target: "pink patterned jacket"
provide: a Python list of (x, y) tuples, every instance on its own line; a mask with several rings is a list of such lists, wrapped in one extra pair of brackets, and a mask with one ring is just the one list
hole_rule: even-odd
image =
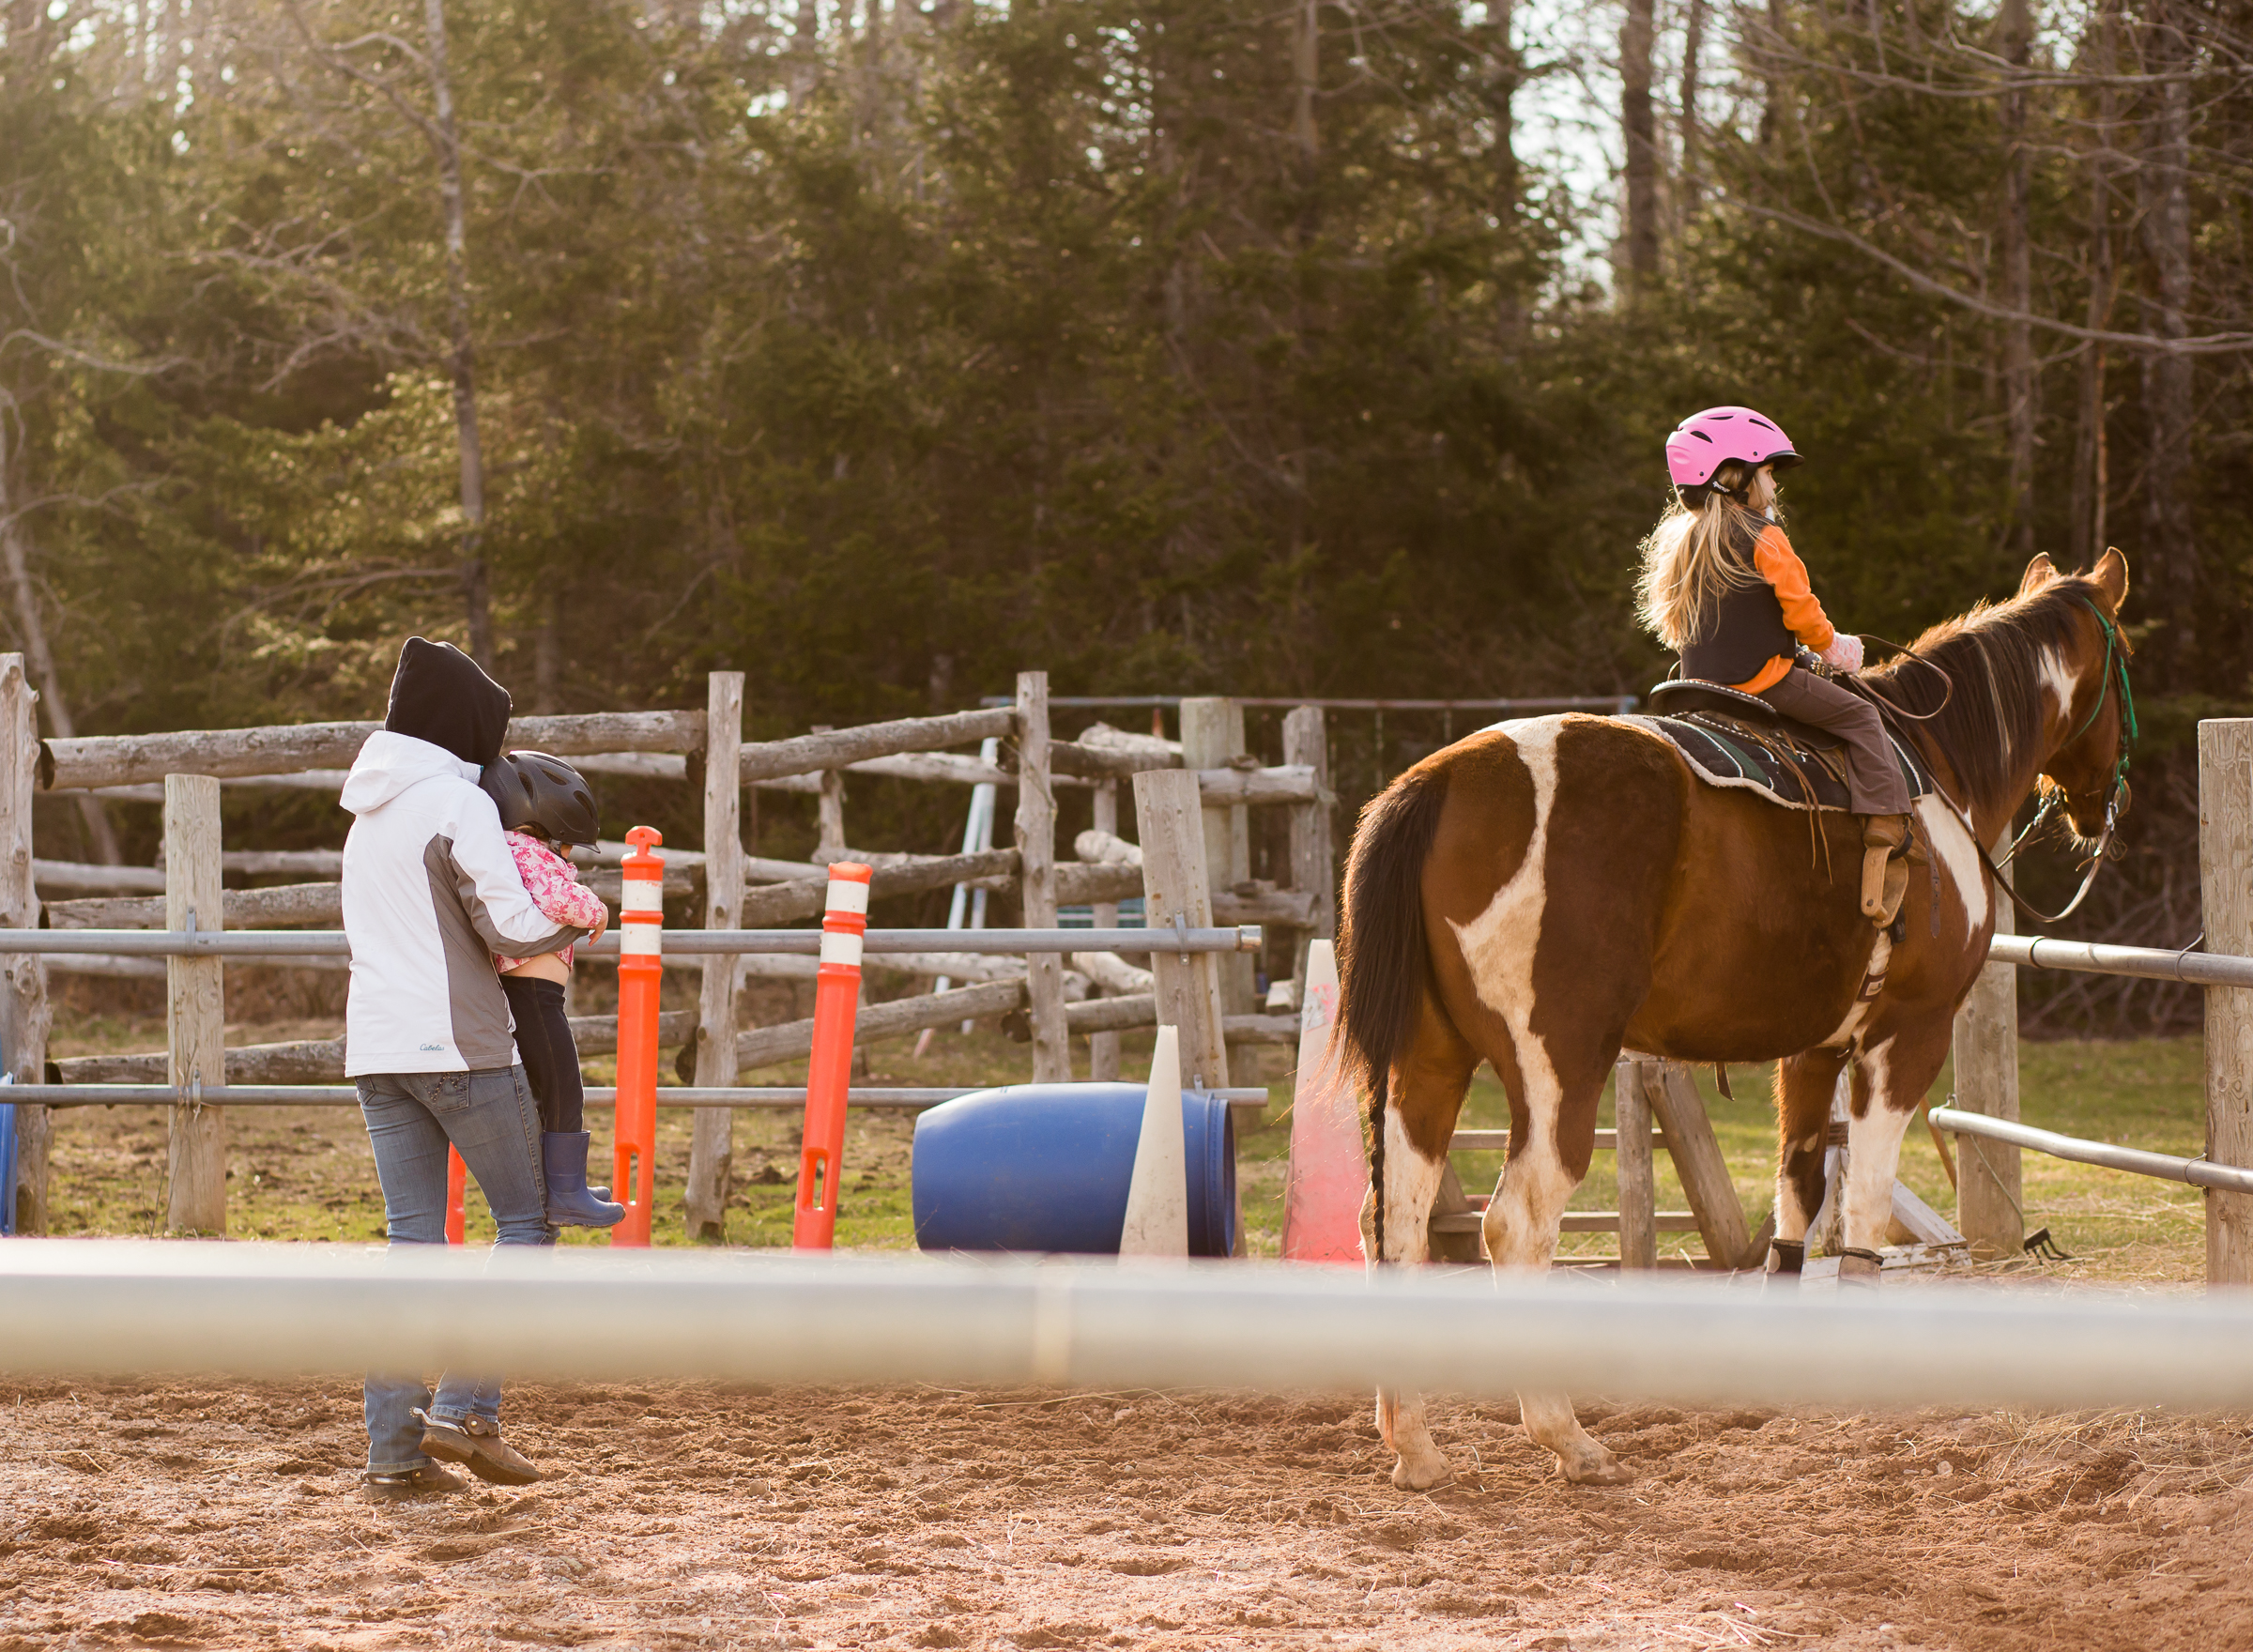
[[(573, 866), (535, 837), (513, 830), (503, 834), (525, 888), (541, 914), (558, 923), (590, 929), (607, 921), (605, 909), (598, 896), (579, 883)], [(496, 969), (504, 972), (529, 960), (496, 956)], [(573, 963), (574, 949), (566, 946), (558, 956), (567, 968)]]

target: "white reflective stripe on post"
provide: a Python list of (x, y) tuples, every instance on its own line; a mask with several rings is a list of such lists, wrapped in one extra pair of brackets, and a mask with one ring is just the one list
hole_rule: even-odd
[(646, 880), (628, 878), (621, 884), (621, 913), (661, 913), (663, 901), (662, 880), (658, 879)]
[(826, 912), (864, 915), (868, 910), (870, 885), (866, 880), (834, 878), (827, 884)]
[(620, 952), (624, 956), (657, 956), (662, 955), (663, 927), (659, 925), (629, 924), (620, 927)]
[(861, 966), (863, 956), (863, 937), (857, 933), (826, 931), (822, 934), (819, 961), (823, 965), (838, 964), (858, 970)]

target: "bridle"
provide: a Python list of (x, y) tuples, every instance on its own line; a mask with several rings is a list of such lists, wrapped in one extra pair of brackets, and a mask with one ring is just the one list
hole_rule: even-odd
[[(2012, 840), (1999, 863), (1971, 833), (1983, 864), (2021, 913), (2045, 925), (2062, 921), (2078, 909), (2092, 887), (2095, 877), (2114, 849), (2133, 744), (2139, 734), (2124, 648), (2116, 622), (2084, 594), (2079, 599), (2094, 617), (2107, 639), (2099, 694), (2089, 713), (2060, 746), (2070, 745), (2094, 725), (2116, 683), (2121, 702), (2120, 739), (2105, 807), (2103, 828), (2074, 897), (2056, 913), (2045, 913), (2024, 899), (2002, 875), (2020, 849), (2056, 810), (2063, 790), (2054, 786), (2046, 792), (2028, 826)], [(1887, 715), (1911, 722), (1929, 721), (1939, 710), (1919, 718), (1873, 693), (1868, 696)], [(1906, 656), (1939, 671), (1939, 665), (1889, 643)]]
[(2056, 809), (2062, 789), (2053, 786), (2045, 796), (2030, 824), (2010, 844), (2000, 864), (1982, 845), (1979, 853), (1990, 873), (2022, 913), (2041, 924), (2054, 924), (2071, 915), (2087, 897), (2096, 876), (2113, 850), (2134, 742), (2139, 733), (2124, 648), (2121, 642), (2117, 623), (2084, 595), (2080, 599), (2099, 623), (2107, 642), (2098, 697), (2088, 715), (2062, 744), (2069, 745), (2092, 727), (2116, 681), (2121, 703), (2119, 742), (2105, 806), (2103, 825), (2080, 884), (2071, 901), (2054, 914), (2045, 914), (2022, 898), (2002, 876), (2003, 867), (2010, 864), (2022, 846)]

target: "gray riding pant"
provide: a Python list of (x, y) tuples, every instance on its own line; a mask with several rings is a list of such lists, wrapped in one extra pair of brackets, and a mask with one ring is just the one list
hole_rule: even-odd
[(1910, 812), (1910, 800), (1896, 759), (1877, 711), (1867, 699), (1796, 665), (1778, 682), (1758, 696), (1787, 717), (1835, 735), (1845, 742), (1851, 810), (1862, 815), (1897, 815)]

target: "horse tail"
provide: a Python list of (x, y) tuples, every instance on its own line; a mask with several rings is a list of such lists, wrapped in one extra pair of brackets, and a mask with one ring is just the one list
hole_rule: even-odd
[(1339, 1019), (1334, 1034), (1344, 1074), (1369, 1095), (1376, 1256), (1381, 1265), (1385, 1251), (1385, 1129), (1391, 1069), (1413, 1034), (1421, 1011), (1429, 968), (1421, 882), (1448, 791), (1447, 770), (1437, 765), (1418, 768), (1399, 779), (1363, 809), (1347, 864), (1337, 952), (1341, 987)]

